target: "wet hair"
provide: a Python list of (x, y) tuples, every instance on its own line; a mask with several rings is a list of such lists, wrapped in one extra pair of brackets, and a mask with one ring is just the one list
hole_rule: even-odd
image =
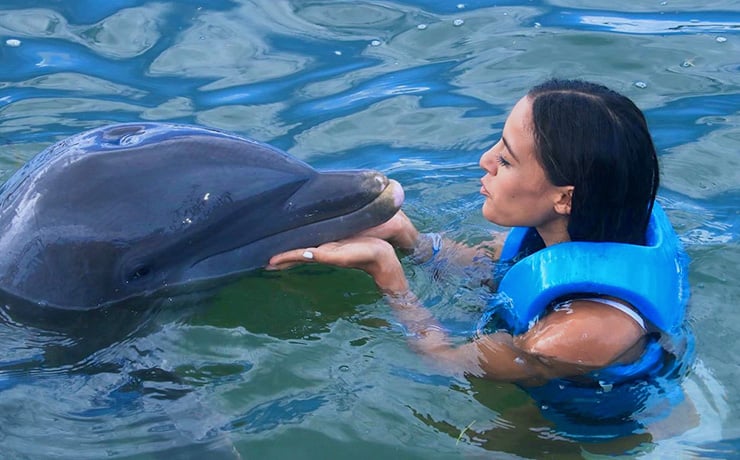
[(645, 234), (659, 183), (659, 175), (657, 155), (644, 115), (630, 99), (602, 85), (576, 80), (549, 80), (531, 89), (528, 96), (532, 104), (533, 127), (537, 155), (551, 183), (557, 186), (570, 185), (574, 186), (568, 230), (571, 241), (614, 242), (644, 244)]

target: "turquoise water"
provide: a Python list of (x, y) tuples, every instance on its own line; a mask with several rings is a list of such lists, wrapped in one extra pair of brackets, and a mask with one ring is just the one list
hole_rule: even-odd
[[(491, 228), (480, 216), (478, 155), (499, 136), (507, 111), (529, 87), (550, 75), (598, 80), (632, 97), (645, 111), (661, 155), (662, 185), (659, 195), (691, 257), (689, 323), (695, 334), (696, 361), (682, 388), (688, 402), (675, 407), (671, 418), (647, 427), (646, 432), (602, 442), (577, 442), (563, 437), (525, 393), (514, 386), (444, 375), (410, 351), (390, 312), (364, 275), (322, 268), (248, 276), (228, 286), (208, 303), (164, 302), (134, 317), (88, 316), (66, 330), (49, 330), (4, 318), (0, 323), (0, 445), (3, 458), (393, 458), (595, 458), (600, 455), (654, 458), (731, 458), (740, 450), (740, 340), (740, 275), (740, 188), (740, 4), (736, 1), (650, 1), (622, 7), (606, 1), (282, 1), (4, 0), (0, 6), (0, 180), (4, 180), (38, 151), (69, 135), (110, 122), (145, 120), (195, 123), (242, 134), (280, 147), (319, 168), (376, 168), (405, 184), (408, 213), (423, 229), (442, 230), (464, 241), (479, 241)], [(412, 286), (439, 317), (466, 330), (483, 308), (485, 294), (451, 274), (436, 275), (408, 265)]]

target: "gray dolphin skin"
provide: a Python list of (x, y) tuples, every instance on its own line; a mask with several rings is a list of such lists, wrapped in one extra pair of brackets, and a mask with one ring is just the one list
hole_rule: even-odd
[(374, 171), (319, 172), (305, 163), (267, 144), (200, 127), (157, 123), (134, 123), (105, 126), (68, 138), (43, 151), (12, 176), (0, 190), (0, 290), (35, 304), (64, 309), (88, 310), (187, 283), (220, 279), (264, 266), (272, 255), (286, 250), (341, 239), (390, 219), (400, 207), (404, 198), (401, 185)]

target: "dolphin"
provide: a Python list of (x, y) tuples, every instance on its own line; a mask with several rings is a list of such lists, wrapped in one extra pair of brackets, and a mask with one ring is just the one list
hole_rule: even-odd
[(164, 290), (228, 278), (264, 266), (273, 254), (344, 238), (390, 219), (400, 207), (404, 198), (402, 186), (379, 172), (367, 170), (322, 172), (272, 146), (235, 135), (196, 126), (160, 123), (127, 123), (101, 127), (67, 138), (44, 150), (20, 169), (0, 188), (0, 290), (16, 298), (53, 309), (90, 310)]

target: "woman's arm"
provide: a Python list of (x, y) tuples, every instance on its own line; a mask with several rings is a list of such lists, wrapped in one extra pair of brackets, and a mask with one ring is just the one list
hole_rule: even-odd
[(506, 234), (498, 232), (493, 234), (491, 240), (475, 246), (470, 246), (445, 238), (441, 234), (419, 232), (403, 211), (399, 210), (397, 214), (385, 223), (362, 232), (357, 236), (366, 236), (378, 238), (387, 241), (395, 248), (407, 254), (411, 254), (414, 260), (420, 263), (427, 261), (436, 255), (447, 260), (460, 265), (471, 265), (478, 259), (498, 260)]
[(543, 318), (524, 334), (515, 337), (506, 333), (498, 333), (482, 336), (462, 346), (452, 346), (448, 336), (432, 315), (409, 290), (408, 281), (392, 246), (387, 242), (376, 238), (364, 236), (326, 244), (319, 247), (289, 251), (272, 257), (268, 269), (282, 269), (308, 262), (316, 262), (342, 267), (361, 269), (371, 275), (380, 291), (384, 293), (397, 317), (411, 335), (410, 345), (438, 365), (450, 371), (490, 378), (494, 380), (536, 385), (553, 378), (579, 375), (631, 357), (635, 350), (639, 349), (644, 332), (633, 320), (619, 310), (597, 303), (586, 301), (574, 301), (567, 311), (554, 311)]

